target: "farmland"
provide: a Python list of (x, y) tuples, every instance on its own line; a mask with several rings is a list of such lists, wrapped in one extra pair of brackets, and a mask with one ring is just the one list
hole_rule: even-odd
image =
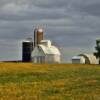
[(0, 63), (0, 100), (100, 100), (100, 66), (98, 65), (81, 65), (63, 64), (46, 64), (38, 65), (40, 64), (22, 63)]

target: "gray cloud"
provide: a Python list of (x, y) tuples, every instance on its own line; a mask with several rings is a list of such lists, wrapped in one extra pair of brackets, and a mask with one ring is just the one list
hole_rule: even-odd
[(88, 15), (94, 16), (98, 16), (96, 17), (100, 16), (100, 10), (99, 12), (100, 6), (100, 1), (98, 0), (93, 1), (95, 0), (79, 0), (81, 1), (77, 0), (78, 1), (73, 4), (75, 10), (78, 11), (80, 12), (78, 13), (84, 13)]
[[(37, 26), (42, 26), (45, 30), (45, 37), (48, 39), (52, 40), (54, 44), (58, 46), (61, 50), (64, 62), (69, 59), (73, 56), (79, 53), (84, 52), (88, 53), (93, 51), (93, 48), (95, 44), (95, 39), (99, 37), (100, 31), (100, 27), (99, 29), (100, 23), (100, 14), (99, 10), (100, 4), (100, 0), (1, 0), (0, 3), (0, 49), (0, 54), (2, 55), (0, 59), (2, 58), (4, 59), (9, 58), (9, 54), (14, 55), (10, 58), (15, 58), (17, 59), (22, 57), (18, 56), (16, 58), (16, 55), (22, 55), (18, 52), (21, 51), (21, 43), (20, 46), (19, 46), (18, 41), (22, 40), (28, 37), (33, 37), (33, 29)], [(13, 45), (11, 42), (12, 40), (14, 43)], [(19, 51), (18, 47), (18, 45), (20, 49)]]

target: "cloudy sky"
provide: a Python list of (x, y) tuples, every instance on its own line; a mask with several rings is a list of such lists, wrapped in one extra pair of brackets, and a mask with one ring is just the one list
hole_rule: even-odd
[(33, 31), (35, 27), (40, 26), (44, 28), (45, 30), (45, 38), (48, 39), (52, 40), (53, 43), (57, 46), (58, 46), (61, 51), (62, 55), (62, 60), (64, 63), (69, 62), (72, 56), (82, 53), (92, 53), (94, 50), (95, 43), (95, 39), (100, 37), (100, 0), (0, 0), (0, 60), (12, 60), (21, 59), (21, 41), (26, 38), (29, 37), (33, 37)]

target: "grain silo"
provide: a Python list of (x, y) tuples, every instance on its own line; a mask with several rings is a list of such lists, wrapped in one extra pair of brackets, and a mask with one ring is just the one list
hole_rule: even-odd
[(30, 62), (31, 60), (31, 55), (33, 48), (33, 42), (31, 38), (27, 38), (29, 39), (24, 40), (22, 44), (22, 61), (25, 62)]
[(35, 63), (60, 63), (60, 56), (61, 56), (60, 52), (57, 47), (56, 47), (52, 45), (50, 40), (42, 40), (39, 45), (36, 46), (33, 51), (31, 56), (32, 58), (32, 62)]
[(43, 30), (42, 28), (36, 28), (34, 31), (34, 47), (38, 45), (38, 43), (39, 45), (42, 39), (43, 41), (43, 33), (44, 35)]

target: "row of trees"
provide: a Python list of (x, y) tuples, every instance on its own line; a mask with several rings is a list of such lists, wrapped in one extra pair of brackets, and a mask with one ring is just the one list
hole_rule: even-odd
[(100, 39), (96, 40), (96, 48), (95, 46), (96, 52), (94, 52), (94, 56), (95, 55), (98, 60), (99, 58), (99, 65), (100, 63)]

